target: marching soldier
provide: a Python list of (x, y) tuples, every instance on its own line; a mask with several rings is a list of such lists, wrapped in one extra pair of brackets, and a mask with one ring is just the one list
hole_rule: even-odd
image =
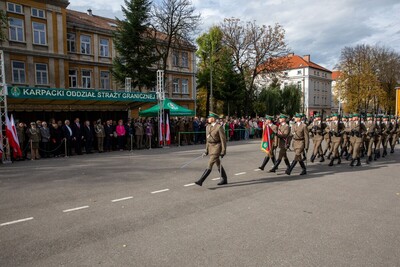
[(381, 128), (386, 126), (382, 125), (381, 120), (382, 116), (380, 115), (379, 115), (376, 117), (375, 128), (376, 126), (375, 130), (374, 147), (375, 147), (374, 160), (375, 160), (379, 159), (381, 155), (380, 150), (380, 148), (382, 144), (382, 134), (384, 130), (384, 128)]
[(391, 135), (391, 140), (389, 140), (391, 148), (391, 149), (390, 153), (394, 153), (394, 149), (397, 141), (399, 137), (399, 130), (400, 128), (398, 124), (399, 124), (399, 122), (397, 118), (393, 116), (391, 116), (391, 122), (393, 126), (391, 132), (390, 132), (392, 136)]
[(357, 161), (356, 167), (357, 166), (361, 166), (361, 162), (360, 158), (361, 154), (361, 148), (363, 141), (363, 135), (365, 134), (366, 130), (364, 123), (360, 122), (359, 114), (353, 114), (353, 122), (351, 125), (351, 132), (352, 138), (350, 139), (352, 143), (352, 151), (353, 149), (352, 160), (349, 166), (354, 166), (355, 161)]
[(295, 122), (292, 127), (291, 129), (291, 133), (293, 140), (293, 148), (295, 153), (295, 157), (290, 166), (286, 171), (286, 175), (290, 175), (298, 161), (302, 169), (302, 171), (299, 175), (304, 175), (308, 172), (306, 172), (306, 167), (303, 160), (303, 154), (304, 150), (308, 151), (309, 143), (309, 133), (307, 127), (305, 123), (301, 122), (302, 114), (296, 113), (295, 118)]
[(280, 150), (279, 153), (278, 158), (276, 162), (270, 172), (274, 172), (275, 173), (283, 158), (288, 170), (290, 168), (290, 164), (287, 155), (287, 149), (290, 144), (290, 139), (289, 141), (290, 135), (290, 126), (285, 122), (288, 118), (288, 116), (281, 114), (279, 117), (279, 122), (280, 122), (279, 126), (277, 130), (278, 144)]
[(315, 162), (314, 161), (318, 154), (321, 157), (320, 162), (324, 162), (324, 157), (322, 147), (322, 142), (324, 138), (323, 131), (324, 133), (325, 123), (321, 122), (321, 116), (320, 114), (316, 114), (315, 116), (314, 114), (314, 121), (308, 126), (308, 130), (312, 133), (313, 145), (314, 145), (313, 152), (310, 159), (311, 162)]
[(350, 134), (351, 129), (350, 128), (349, 116), (345, 115), (342, 120), (343, 126), (344, 127), (343, 132), (343, 139), (342, 148), (340, 156), (341, 157), (343, 156), (347, 158), (349, 154), (350, 146), (349, 144)]
[(210, 159), (207, 168), (199, 180), (194, 183), (201, 186), (205, 180), (211, 172), (213, 165), (216, 164), (220, 171), (222, 180), (217, 185), (222, 185), (227, 184), (227, 177), (226, 173), (224, 169), (221, 165), (220, 157), (223, 158), (226, 153), (226, 136), (223, 127), (215, 121), (220, 117), (216, 113), (210, 112), (208, 119), (208, 124), (206, 130), (206, 150), (203, 155), (210, 155)]
[[(324, 135), (324, 139), (326, 144), (326, 148), (323, 154), (324, 155), (326, 155), (328, 152), (328, 157), (326, 158), (330, 159), (331, 149), (331, 139), (329, 133), (327, 133), (326, 131), (322, 134)], [(326, 119), (325, 124), (326, 128), (325, 129), (329, 128), (330, 124), (330, 116), (327, 116)]]
[(387, 153), (387, 148), (389, 140), (392, 136), (391, 136), (392, 134), (391, 133), (393, 126), (391, 122), (389, 122), (389, 117), (388, 115), (384, 115), (383, 117), (383, 121), (381, 126), (382, 132), (382, 140), (383, 152), (382, 156), (383, 158), (386, 157)]
[(274, 117), (267, 115), (265, 117), (265, 121), (263, 124), (263, 134), (264, 132), (264, 131), (268, 131), (268, 128), (271, 129), (271, 134), (272, 140), (270, 140), (271, 142), (272, 147), (268, 149), (270, 150), (269, 151), (265, 157), (262, 164), (259, 168), (260, 170), (264, 170), (264, 169), (270, 158), (271, 158), (273, 165), (277, 164), (276, 163), (275, 156), (275, 151), (277, 144), (277, 133), (278, 127), (272, 122)]
[(365, 145), (365, 149), (367, 149), (367, 156), (366, 163), (369, 164), (372, 160), (373, 146), (375, 139), (376, 124), (375, 123), (373, 120), (373, 115), (368, 113), (367, 116), (367, 121), (365, 122), (366, 132), (365, 138), (364, 141)]
[(327, 127), (327, 131), (328, 131), (331, 138), (332, 145), (331, 146), (331, 152), (333, 155), (330, 161), (329, 166), (333, 166), (334, 160), (338, 158), (338, 164), (341, 164), (341, 158), (339, 155), (339, 148), (342, 143), (343, 140), (342, 135), (344, 130), (344, 126), (338, 119), (338, 114), (334, 113), (333, 115), (332, 113), (332, 120), (329, 127)]

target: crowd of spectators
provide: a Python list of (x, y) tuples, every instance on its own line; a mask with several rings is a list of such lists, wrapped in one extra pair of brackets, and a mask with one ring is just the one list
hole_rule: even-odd
[[(75, 118), (73, 121), (67, 120), (64, 121), (52, 119), (48, 122), (39, 120), (28, 125), (20, 120), (17, 124), (17, 133), (21, 149), (23, 153), (23, 157), (13, 160), (20, 160), (29, 159), (33, 160), (42, 158), (81, 155), (84, 153), (89, 154), (96, 152), (100, 153), (118, 150), (136, 150), (160, 147), (159, 141), (158, 130), (159, 124), (156, 118), (143, 118), (114, 121), (110, 120), (84, 121), (83, 124), (79, 118)], [(190, 117), (176, 117), (170, 119), (170, 139), (172, 145), (182, 145), (205, 144), (205, 133), (207, 122), (206, 118)], [(218, 120), (224, 127), (229, 141), (245, 140), (255, 138), (260, 138), (262, 133), (262, 118), (242, 118), (226, 117)]]

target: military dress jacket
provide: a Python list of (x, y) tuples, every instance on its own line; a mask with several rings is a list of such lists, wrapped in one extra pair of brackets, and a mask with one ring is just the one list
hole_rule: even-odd
[(210, 123), (206, 128), (206, 153), (210, 155), (225, 155), (226, 153), (226, 136), (224, 130), (224, 129), (221, 125), (216, 123), (213, 127)]
[(331, 137), (331, 140), (334, 142), (340, 142), (345, 129), (345, 125), (342, 122), (338, 121), (332, 121), (329, 126), (330, 127), (327, 127), (326, 131), (330, 133)]
[(293, 139), (293, 148), (296, 149), (304, 149), (308, 150), (309, 144), (309, 134), (307, 126), (305, 123), (299, 123), (301, 124), (295, 123), (292, 126), (291, 130), (291, 134)]
[(284, 149), (288, 147), (286, 146), (289, 145), (290, 139), (289, 137), (290, 133), (290, 126), (286, 123), (282, 124), (280, 124), (277, 131), (277, 136), (279, 140), (278, 142), (278, 146), (280, 149)]
[(373, 138), (375, 135), (376, 130), (376, 126), (375, 122), (371, 121), (368, 121), (364, 123), (366, 130), (366, 138)]
[(325, 123), (321, 121), (313, 121), (308, 127), (308, 129), (311, 133), (313, 137), (314, 140), (318, 141), (322, 141), (324, 138), (324, 132), (323, 132), (325, 128)]

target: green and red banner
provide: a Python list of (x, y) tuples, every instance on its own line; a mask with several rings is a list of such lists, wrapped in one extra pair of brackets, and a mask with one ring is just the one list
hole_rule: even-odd
[(270, 153), (270, 152), (272, 149), (274, 134), (275, 134), (272, 129), (267, 123), (263, 128), (263, 132), (261, 146), (261, 150), (265, 152), (266, 153)]

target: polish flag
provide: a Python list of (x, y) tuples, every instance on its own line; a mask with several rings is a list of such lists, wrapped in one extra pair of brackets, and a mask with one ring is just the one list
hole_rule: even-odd
[(6, 115), (6, 135), (9, 141), (10, 147), (14, 148), (13, 149), (14, 155), (15, 158), (22, 157), (22, 153), (19, 142), (15, 126), (14, 120), (12, 114), (11, 117), (11, 122), (10, 119), (9, 120), (8, 115)]
[(170, 145), (171, 141), (170, 140), (170, 129), (169, 120), (169, 116), (167, 113), (166, 120), (166, 144), (169, 145)]

